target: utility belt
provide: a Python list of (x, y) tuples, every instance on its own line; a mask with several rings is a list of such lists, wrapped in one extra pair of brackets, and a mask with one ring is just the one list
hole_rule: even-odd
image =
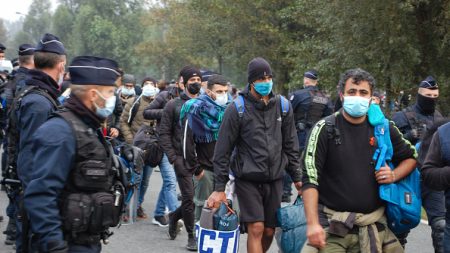
[(124, 204), (124, 187), (119, 183), (113, 187), (113, 192), (79, 193), (67, 193), (61, 203), (61, 213), (64, 232), (67, 240), (76, 244), (82, 244), (82, 245), (99, 243), (102, 238), (105, 241), (112, 234), (107, 230), (111, 227), (115, 227), (119, 224)]
[(313, 124), (309, 122), (305, 122), (300, 121), (296, 122), (295, 127), (296, 125), (296, 130), (299, 131), (306, 131), (310, 129), (313, 125)]

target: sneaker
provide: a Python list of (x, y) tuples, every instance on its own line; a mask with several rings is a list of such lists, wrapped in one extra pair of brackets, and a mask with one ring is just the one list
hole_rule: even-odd
[(155, 216), (152, 220), (152, 224), (153, 224), (157, 225), (161, 227), (167, 227), (169, 224), (166, 217), (164, 216)]
[(7, 235), (5, 241), (4, 240), (5, 245), (11, 245), (15, 244), (16, 239), (15, 236), (11, 235)]
[(146, 213), (145, 213), (143, 208), (141, 207), (143, 206), (139, 206), (137, 210), (137, 219), (147, 219), (148, 217)]
[(168, 234), (170, 240), (174, 240), (181, 231), (184, 224), (181, 220), (175, 221), (172, 216), (173, 216), (172, 213), (169, 213), (169, 218), (168, 227), (169, 227), (168, 231), (167, 235)]
[(186, 248), (190, 251), (197, 251), (197, 241), (195, 237), (190, 237), (189, 239), (188, 237), (188, 242), (186, 246)]
[(168, 235), (170, 240), (174, 240), (176, 237), (178, 233), (177, 232), (178, 222), (174, 220), (173, 215), (173, 213), (169, 213), (169, 222)]

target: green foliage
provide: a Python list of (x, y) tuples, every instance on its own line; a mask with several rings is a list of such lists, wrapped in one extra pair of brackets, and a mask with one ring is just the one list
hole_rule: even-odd
[[(388, 99), (397, 97), (398, 91), (403, 90), (415, 96), (417, 83), (428, 75), (435, 75), (441, 88), (442, 101), (449, 100), (450, 30), (450, 0), (415, 0), (393, 1), (348, 0), (334, 1), (304, 0), (258, 0), (254, 1), (238, 0), (168, 0), (158, 1), (136, 0), (60, 0), (60, 4), (49, 21), (49, 0), (34, 0), (30, 13), (25, 19), (24, 32), (17, 34), (16, 41), (20, 43), (34, 41), (45, 32), (51, 31), (58, 35), (65, 44), (70, 57), (83, 54), (104, 56), (116, 59), (125, 70), (141, 77), (148, 75), (169, 80), (176, 78), (180, 69), (188, 64), (216, 71), (230, 78), (239, 87), (246, 86), (246, 64), (253, 58), (259, 56), (266, 58), (271, 64), (275, 74), (275, 89), (279, 92), (286, 93), (302, 87), (303, 72), (314, 67), (320, 73), (320, 86), (331, 94), (335, 93), (336, 85), (342, 72), (350, 68), (360, 67), (372, 73), (377, 80), (377, 90), (386, 92)], [(449, 103), (441, 103), (441, 109), (446, 113), (450, 112)]]

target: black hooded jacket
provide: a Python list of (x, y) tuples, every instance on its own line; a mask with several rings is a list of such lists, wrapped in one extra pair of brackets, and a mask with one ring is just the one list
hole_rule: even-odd
[(215, 147), (214, 157), (215, 191), (224, 191), (229, 175), (229, 169), (230, 167), (238, 179), (256, 182), (266, 183), (283, 178), (285, 170), (289, 173), (295, 183), (301, 180), (300, 159), (297, 134), (295, 127), (292, 106), (289, 104), (290, 109), (287, 115), (283, 117), (279, 96), (272, 94), (267, 105), (253, 96), (247, 87), (241, 94), (244, 98), (245, 109), (241, 119), (238, 114), (235, 104), (231, 103), (226, 109), (219, 133), (219, 137)]

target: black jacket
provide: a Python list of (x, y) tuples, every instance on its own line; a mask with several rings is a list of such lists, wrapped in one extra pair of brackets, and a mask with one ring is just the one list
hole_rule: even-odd
[[(190, 97), (183, 93), (179, 97), (169, 101), (164, 108), (160, 124), (159, 129), (160, 144), (164, 152), (167, 156), (170, 163), (174, 164), (175, 171), (178, 176), (192, 176), (194, 170), (193, 166), (188, 166), (183, 158), (182, 141), (183, 134), (180, 121), (180, 112), (182, 107), (184, 103), (190, 99)], [(188, 167), (192, 167), (191, 169)]]
[(250, 181), (266, 183), (283, 178), (285, 169), (290, 174), (294, 182), (301, 181), (301, 175), (299, 159), (299, 155), (298, 140), (294, 122), (292, 106), (289, 104), (290, 108), (288, 114), (284, 117), (282, 117), (281, 107), (279, 98), (272, 93), (268, 105), (252, 96), (247, 88), (240, 94), (244, 96), (245, 106), (245, 110), (241, 119), (239, 116), (235, 104), (231, 103), (226, 109), (219, 133), (219, 137), (215, 147), (214, 158), (215, 186), (215, 191), (224, 191), (229, 175), (229, 168), (231, 168), (237, 178)]
[(143, 113), (145, 119), (150, 120), (157, 120), (157, 129), (159, 132), (159, 129), (164, 108), (168, 101), (178, 96), (175, 86), (173, 88), (160, 92), (155, 98), (145, 109)]

